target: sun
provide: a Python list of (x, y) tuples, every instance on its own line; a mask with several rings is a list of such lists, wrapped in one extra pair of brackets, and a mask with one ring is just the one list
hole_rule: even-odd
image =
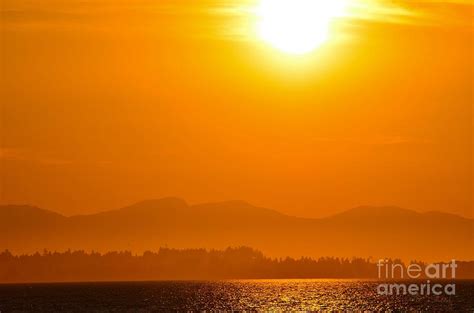
[(304, 54), (312, 51), (328, 40), (330, 32), (330, 26), (333, 19), (344, 14), (345, 8), (345, 0), (261, 0), (256, 12), (259, 16), (258, 29), (259, 36), (266, 42), (278, 49), (284, 52), (294, 54)]

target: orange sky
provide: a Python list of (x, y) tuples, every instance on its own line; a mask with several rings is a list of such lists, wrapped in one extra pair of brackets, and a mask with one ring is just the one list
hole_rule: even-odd
[(441, 210), (473, 217), (472, 157), (473, 49), (472, 5), (467, 1), (380, 1), (377, 6), (369, 1), (353, 15), (339, 20), (331, 40), (313, 53), (300, 57), (284, 55), (254, 36), (255, 18), (251, 11), (253, 1), (211, 0), (114, 1), (44, 0), (4, 0), (2, 9), (1, 172), (0, 203), (28, 203), (68, 214), (83, 213), (115, 208), (145, 199), (173, 196), (183, 197), (192, 203), (219, 200), (240, 199), (298, 216), (323, 216), (359, 205), (394, 205), (420, 210)]

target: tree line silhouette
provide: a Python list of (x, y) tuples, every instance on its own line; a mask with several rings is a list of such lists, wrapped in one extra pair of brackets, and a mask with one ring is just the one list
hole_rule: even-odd
[[(229, 279), (304, 278), (377, 278), (377, 260), (360, 258), (348, 258), (325, 257), (315, 259), (303, 257), (298, 259), (290, 258), (268, 258), (260, 251), (247, 247), (229, 248), (224, 250), (182, 249), (159, 248), (158, 252), (145, 251), (142, 255), (134, 255), (129, 251), (101, 253), (80, 251), (50, 252), (45, 250), (41, 253), (15, 256), (7, 250), (0, 253), (0, 283), (27, 282), (97, 281), (117, 281), (187, 279)], [(457, 278), (474, 278), (474, 261), (458, 262)], [(389, 262), (404, 263), (400, 260), (389, 260)]]

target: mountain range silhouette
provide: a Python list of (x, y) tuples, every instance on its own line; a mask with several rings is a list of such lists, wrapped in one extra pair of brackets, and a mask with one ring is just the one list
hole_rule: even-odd
[(323, 256), (380, 258), (385, 257), (427, 261), (474, 260), (473, 238), (474, 220), (451, 214), (439, 212), (422, 213), (396, 207), (359, 207), (325, 218), (302, 218), (286, 215), (274, 210), (257, 207), (242, 201), (234, 201), (189, 205), (179, 197), (144, 201), (120, 209), (92, 214), (67, 217), (57, 213), (32, 206), (22, 205), (0, 205), (0, 249), (8, 249), (14, 253), (31, 253), (45, 249), (52, 251), (64, 251), (68, 249), (105, 252), (127, 250), (138, 253), (148, 250), (156, 250), (160, 247), (185, 248), (206, 248), (223, 249), (230, 246), (250, 246), (260, 250), (270, 257), (300, 256), (317, 257)]

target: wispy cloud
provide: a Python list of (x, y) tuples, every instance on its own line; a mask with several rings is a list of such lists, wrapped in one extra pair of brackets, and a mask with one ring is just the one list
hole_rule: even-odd
[(361, 145), (376, 146), (393, 145), (416, 144), (429, 144), (430, 141), (422, 139), (417, 138), (413, 138), (401, 136), (384, 136), (379, 136), (353, 137), (318, 137), (313, 139), (314, 141), (321, 142), (339, 144), (346, 144)]
[(0, 148), (0, 160), (17, 161), (30, 162), (43, 164), (48, 165), (62, 165), (71, 164), (75, 162), (69, 159), (65, 159), (52, 157), (47, 155), (44, 155), (22, 149), (12, 148), (7, 148), (3, 147), (5, 148)]
[[(159, 30), (158, 25), (163, 26), (165, 30), (185, 28), (194, 30), (185, 32), (188, 36), (199, 34), (201, 30), (208, 30), (213, 27), (214, 33), (229, 37), (249, 36), (250, 29), (257, 18), (255, 8), (259, 0), (205, 0), (201, 1), (183, 0), (178, 1), (164, 0), (159, 1), (145, 0), (123, 0), (119, 1), (103, 0), (45, 0), (41, 1), (23, 0), (4, 0), (0, 9), (2, 11), (1, 18), (5, 27), (53, 27), (58, 29), (71, 27), (116, 29), (117, 22), (121, 25), (120, 30), (126, 31), (135, 27), (147, 27)], [(391, 23), (421, 25), (451, 25), (468, 27), (472, 28), (472, 15), (474, 4), (469, 0), (416, 0), (412, 1), (404, 0), (395, 1), (381, 0), (348, 0), (348, 13), (344, 20), (349, 21), (363, 20), (384, 23)]]
[(472, 27), (472, 12), (474, 5), (471, 1), (457, 0), (452, 1), (448, 0), (434, 1), (430, 0), (400, 1), (389, 1), (385, 0), (381, 1), (371, 0), (352, 0), (352, 17), (388, 23), (413, 24), (418, 25), (442, 25), (463, 26)]

